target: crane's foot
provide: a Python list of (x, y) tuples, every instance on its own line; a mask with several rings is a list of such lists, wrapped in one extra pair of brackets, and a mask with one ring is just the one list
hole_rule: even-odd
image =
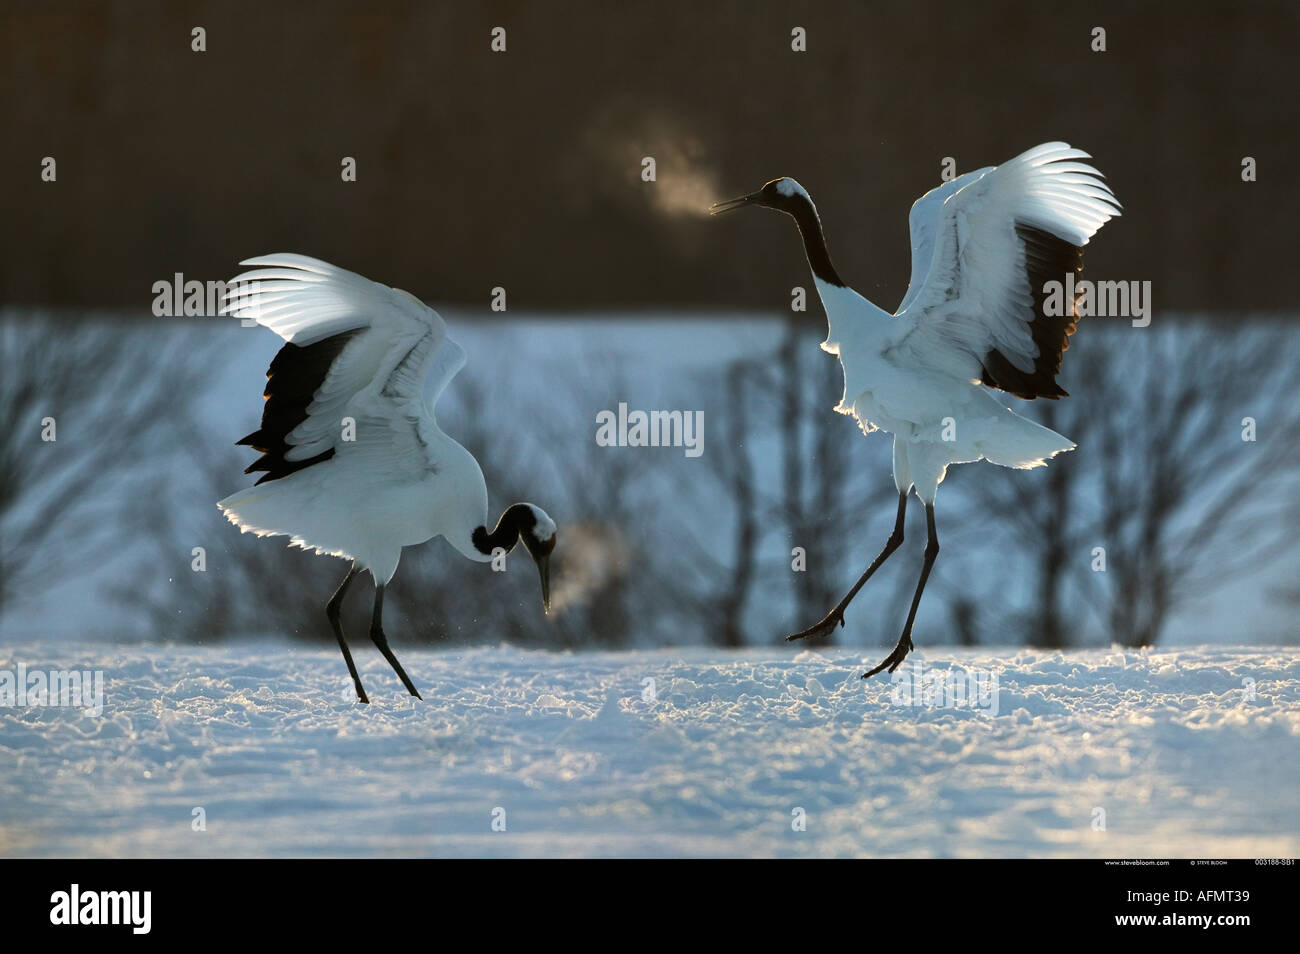
[(889, 673), (893, 673), (901, 664), (908, 654), (914, 647), (909, 634), (904, 634), (888, 657), (873, 669), (863, 674), (862, 679), (869, 678), (887, 668)]
[(358, 701), (362, 704), (369, 704), (368, 698), (364, 690), (359, 681), (354, 684), (358, 697)]
[(844, 620), (842, 610), (833, 610), (828, 615), (815, 625), (804, 630), (786, 637), (786, 641), (793, 641), (808, 638), (815, 638), (829, 636), (837, 625), (844, 627)]

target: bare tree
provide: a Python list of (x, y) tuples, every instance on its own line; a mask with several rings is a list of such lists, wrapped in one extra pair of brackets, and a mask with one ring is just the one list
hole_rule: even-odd
[(730, 502), (734, 524), (730, 567), (710, 554), (707, 569), (715, 578), (714, 593), (696, 601), (712, 641), (731, 649), (747, 643), (744, 619), (758, 571), (760, 536), (757, 477), (750, 452), (754, 383), (760, 369), (748, 361), (735, 361), (726, 369), (723, 396), (706, 412), (709, 420), (721, 420), (722, 426), (712, 439), (706, 460), (724, 498)]
[[(869, 459), (874, 450), (848, 418), (831, 412), (843, 389), (837, 363), (807, 346), (809, 334), (791, 321), (779, 346), (733, 362), (725, 375), (704, 388), (711, 419), (721, 421), (722, 442), (715, 436), (709, 457), (719, 512), (726, 511), (734, 542), (721, 557), (718, 544), (697, 555), (692, 575), (705, 583), (699, 609), (717, 622), (710, 630), (722, 634), (721, 645), (777, 644), (786, 632), (825, 612), (849, 581), (839, 578), (844, 567), (852, 565), (869, 541), (854, 531), (894, 498), (886, 469), (877, 474), (847, 462), (856, 452)], [(741, 630), (739, 622), (761, 608), (764, 622), (762, 631)], [(793, 548), (804, 550), (802, 570), (792, 569)], [(776, 593), (790, 593), (792, 600), (779, 601)]]
[[(863, 440), (849, 418), (829, 412), (841, 386), (836, 365), (810, 348), (793, 350), (794, 371), (779, 344), (692, 379), (672, 382), (673, 405), (705, 408), (710, 435), (702, 462), (664, 448), (620, 449), (596, 446), (593, 414), (629, 395), (617, 362), (598, 360), (548, 399), (546, 414), (534, 414), (469, 366), (439, 407), (442, 424), (480, 459), (495, 509), (517, 499), (534, 499), (556, 515), (563, 536), (551, 569), (556, 612), (541, 615), (536, 580), (527, 561), (510, 558), (505, 576), (461, 559), (441, 540), (407, 550), (392, 593), (393, 628), (402, 642), (508, 642), (574, 648), (709, 641), (721, 646), (777, 645), (787, 626), (807, 624), (798, 607), (818, 616), (875, 552), (893, 514), (887, 440)], [(937, 577), (949, 604), (922, 616), (922, 625), (966, 644), (1015, 631), (1032, 644), (1063, 648), (1083, 640), (1086, 626), (1129, 645), (1150, 645), (1191, 593), (1206, 592), (1296, 546), (1286, 529), (1296, 525), (1296, 476), (1287, 465), (1299, 423), (1284, 383), (1296, 350), (1278, 330), (1244, 328), (1232, 335), (1196, 328), (1140, 333), (1097, 326), (1076, 341), (1065, 368), (1074, 398), (1033, 408), (1042, 420), (1081, 445), (1043, 470), (1021, 473), (994, 467), (956, 468), (944, 488), (953, 498), (950, 535), (979, 542), (978, 566), (1000, 547), (997, 571), (960, 572), (963, 545), (954, 544), (949, 572)], [(27, 505), (6, 507), (6, 579), (13, 579), (9, 528), (47, 519), (62, 505), (100, 516), (76, 521), (76, 530), (104, 538), (93, 549), (50, 538), (45, 551), (65, 566), (112, 552), (123, 535), (138, 542), (120, 588), (123, 600), (168, 637), (213, 640), (239, 633), (277, 633), (329, 643), (322, 607), (344, 565), (235, 531), (213, 505), (238, 486), (245, 459), (229, 442), (243, 430), (196, 434), (174, 399), (188, 390), (166, 376), (152, 412), (186, 437), (144, 430), (171, 450), (162, 475), (144, 467), (115, 479), (113, 457), (132, 442), (112, 435), (159, 425), (136, 407), (140, 382), (160, 372), (137, 366), (130, 380), (89, 386), (86, 401), (122, 390), (131, 425), (107, 419), (85, 451), (91, 456), (61, 478), (74, 488), (38, 511)], [(8, 493), (41, 484), (10, 443), (3, 476)], [(903, 611), (914, 577), (905, 560), (876, 605)], [(96, 369), (142, 354), (134, 342), (114, 356), (112, 340), (87, 347), (86, 366)], [(889, 641), (894, 635), (890, 614), (862, 613), (853, 637)], [(791, 545), (807, 547), (807, 575), (791, 572)], [(189, 572), (191, 545), (207, 549), (206, 573)], [(1092, 573), (1089, 562), (1094, 546), (1106, 547), (1107, 573)], [(8, 366), (33, 366), (33, 381), (54, 380), (56, 373), (17, 357)], [(359, 632), (368, 601), (355, 597), (346, 608)], [(1241, 441), (1242, 418), (1255, 418), (1258, 441)]]
[(1203, 324), (1146, 336), (1111, 365), (1116, 392), (1126, 386), (1142, 403), (1102, 420), (1101, 447), (1110, 465), (1102, 472), (1101, 523), (1105, 538), (1111, 594), (1109, 618), (1111, 639), (1131, 647), (1155, 644), (1173, 609), (1192, 595), (1212, 591), (1242, 573), (1261, 569), (1269, 560), (1295, 544), (1293, 531), (1298, 501), (1294, 449), (1300, 437), (1300, 409), (1289, 393), (1298, 356), (1293, 337), (1280, 328), (1246, 325), (1227, 333)]
[[(975, 514), (990, 519), (1011, 536), (1013, 547), (1028, 568), (1030, 599), (1026, 607), (994, 610), (993, 619), (1001, 632), (1022, 631), (1030, 644), (1046, 648), (1064, 648), (1077, 640), (1068, 623), (1067, 605), (1072, 597), (1068, 586), (1081, 567), (1090, 528), (1080, 511), (1081, 484), (1089, 460), (1087, 452), (1060, 455), (1050, 461), (1045, 471), (1018, 472), (984, 465), (969, 483)], [(1088, 402), (1071, 397), (1064, 409), (1053, 402), (1041, 401), (1035, 417), (1046, 427), (1057, 429), (1086, 448), (1094, 418), (1082, 411)], [(968, 640), (976, 618), (970, 613), (963, 620)], [(1071, 357), (1081, 362), (1077, 347), (1071, 349)], [(1091, 374), (1075, 375), (1087, 380)], [(1080, 389), (1093, 387), (1087, 382)], [(989, 547), (987, 538), (981, 545)]]
[(50, 579), (83, 573), (119, 550), (136, 528), (123, 520), (124, 502), (147, 495), (159, 478), (151, 472), (153, 454), (181, 445), (191, 432), (192, 386), (205, 360), (202, 349), (165, 335), (148, 334), (117, 322), (53, 320), (29, 314), (9, 314), (0, 323), (0, 401), (11, 429), (0, 450), (0, 613), (43, 590)]
[[(1283, 328), (1246, 322), (1232, 331), (1196, 323), (1147, 331), (1092, 326), (1072, 344), (1065, 372), (1073, 396), (1058, 405), (1043, 403), (1038, 419), (1079, 443), (1078, 450), (1054, 459), (1043, 475), (985, 474), (970, 486), (975, 510), (1011, 533), (1031, 581), (1029, 604), (1003, 612), (1003, 626), (1022, 630), (1030, 644), (1056, 648), (1077, 643), (1081, 626), (1094, 615), (1111, 641), (1130, 646), (1153, 646), (1174, 613), (1190, 596), (1214, 591), (1242, 573), (1261, 570), (1271, 558), (1296, 545), (1291, 531), (1297, 514), (1297, 481), (1291, 458), (1300, 433), (1300, 410), (1287, 393), (1287, 381), (1297, 361), (1296, 346)], [(1243, 440), (1247, 417), (1255, 420), (1256, 440)]]

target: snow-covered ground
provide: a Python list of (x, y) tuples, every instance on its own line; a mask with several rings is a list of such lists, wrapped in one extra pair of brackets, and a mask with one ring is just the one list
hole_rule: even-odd
[(103, 715), (50, 706), (0, 706), (0, 854), (80, 856), (366, 855), (505, 856), (1294, 856), (1300, 853), (1300, 651), (1214, 648), (1145, 653), (918, 650), (922, 674), (953, 669), (979, 706), (902, 705), (902, 686), (858, 677), (878, 653), (686, 650), (593, 654), (531, 653), (509, 648), (432, 653), (394, 647), (426, 699), (413, 701), (364, 638), (352, 641), (372, 705), (356, 704), (339, 653), (260, 642), (219, 648), (11, 646), (0, 651), (0, 674), (59, 668), (104, 671)]

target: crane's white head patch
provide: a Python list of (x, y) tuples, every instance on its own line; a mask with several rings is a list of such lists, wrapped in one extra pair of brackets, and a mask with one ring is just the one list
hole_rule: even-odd
[(523, 504), (531, 511), (534, 517), (534, 523), (532, 528), (532, 535), (541, 542), (554, 540), (557, 530), (556, 524), (543, 509), (530, 503)]
[(789, 177), (784, 177), (775, 181), (775, 188), (778, 193), (787, 197), (792, 197), (797, 195), (806, 199), (810, 196), (805, 189), (794, 179)]

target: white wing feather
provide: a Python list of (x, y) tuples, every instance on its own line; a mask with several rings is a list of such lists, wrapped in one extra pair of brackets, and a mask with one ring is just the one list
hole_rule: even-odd
[(942, 212), (943, 203), (957, 191), (991, 171), (995, 167), (988, 167), (962, 175), (927, 192), (914, 203), (909, 214), (909, 226), (912, 254), (911, 261), (912, 267), (907, 292), (896, 310), (896, 314), (905, 310), (923, 287), (931, 266), (935, 245), (935, 235)]
[(1062, 142), (1042, 144), (997, 167), (969, 173), (928, 193), (912, 207), (911, 224), (913, 251), (912, 280), (896, 317), (911, 324), (896, 345), (908, 363), (964, 378), (979, 378), (981, 358), (995, 348), (1021, 371), (1032, 371), (1038, 352), (1029, 327), (1035, 316), (1033, 293), (1026, 278), (1024, 245), (1014, 229), (1018, 223), (1039, 229), (1082, 248), (1106, 221), (1120, 214), (1119, 204), (1095, 167), (1079, 161), (1091, 156)]
[[(332, 448), (340, 458), (415, 476), (430, 466), (424, 451), (437, 428), (432, 413), (439, 396), (465, 362), (465, 352), (449, 338), (443, 318), (413, 296), (316, 259), (291, 253), (280, 253), (244, 260), (241, 265), (257, 267), (233, 278), (222, 313), (251, 319), (277, 333), (286, 341), (304, 347), (345, 332), (359, 332), (337, 356), (308, 409), (308, 415), (287, 437), (287, 460), (305, 460)], [(355, 440), (343, 441), (341, 421), (347, 415), (356, 421)]]

